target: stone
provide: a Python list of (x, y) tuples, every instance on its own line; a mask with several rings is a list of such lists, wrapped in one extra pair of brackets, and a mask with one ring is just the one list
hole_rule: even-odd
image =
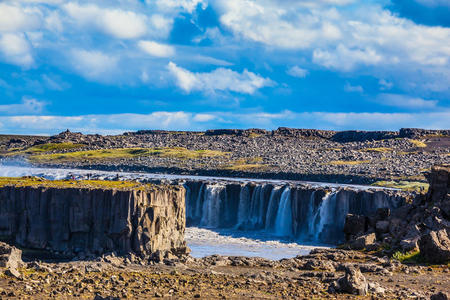
[(359, 215), (347, 214), (344, 227), (344, 233), (348, 236), (352, 236), (361, 234), (365, 232), (366, 230), (367, 224), (366, 217), (364, 216)]
[(23, 266), (22, 255), (22, 251), (19, 249), (6, 243), (0, 242), (0, 267), (17, 269)]
[(435, 294), (433, 294), (430, 298), (430, 300), (448, 300), (449, 298), (448, 294), (443, 292), (439, 292)]
[(444, 229), (437, 231), (432, 231), (429, 233), (424, 235), (420, 238), (418, 243), (421, 255), (429, 262), (434, 263), (444, 263), (450, 260), (450, 241), (449, 236), (446, 230)]
[(350, 245), (351, 248), (357, 250), (361, 250), (366, 248), (374, 244), (376, 240), (376, 234), (374, 233), (371, 233), (367, 234), (357, 237)]
[(345, 293), (364, 296), (368, 293), (368, 284), (366, 278), (362, 274), (359, 269), (352, 266), (345, 266), (345, 275), (333, 283), (332, 283), (330, 291), (334, 291), (341, 293)]
[(133, 253), (143, 256), (149, 256), (157, 250), (183, 252), (187, 247), (184, 239), (185, 225), (185, 191), (182, 186), (153, 186), (143, 189), (84, 188), (28, 186), (5, 186), (0, 188), (0, 238), (14, 241), (18, 246), (40, 250), (63, 253), (72, 258), (89, 253), (99, 256), (105, 253), (115, 251), (121, 255)]
[(385, 220), (389, 217), (391, 212), (390, 208), (378, 208), (376, 212), (376, 220), (378, 221)]
[(380, 233), (385, 233), (389, 232), (389, 221), (377, 221), (376, 224), (375, 228), (377, 232), (377, 233), (382, 234)]

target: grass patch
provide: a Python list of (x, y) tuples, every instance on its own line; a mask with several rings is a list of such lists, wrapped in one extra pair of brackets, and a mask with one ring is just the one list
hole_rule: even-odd
[(230, 153), (211, 150), (190, 150), (180, 147), (164, 148), (155, 148), (151, 149), (145, 148), (125, 148), (115, 149), (95, 150), (79, 151), (67, 153), (45, 154), (31, 155), (30, 160), (38, 162), (48, 161), (59, 162), (82, 160), (104, 160), (111, 159), (130, 158), (142, 156), (152, 156), (185, 159), (195, 159), (209, 157), (215, 157), (228, 155)]
[(420, 251), (418, 250), (414, 250), (416, 251), (411, 251), (404, 253), (400, 251), (395, 252), (392, 257), (392, 258), (397, 260), (403, 263), (417, 263), (421, 262)]
[(392, 148), (384, 147), (377, 147), (375, 148), (369, 148), (361, 149), (358, 151), (365, 152), (370, 152), (381, 153), (392, 152), (393, 150)]
[(324, 164), (337, 165), (354, 165), (365, 164), (370, 163), (370, 160), (356, 161), (349, 161), (340, 160), (336, 161), (332, 161)]
[(421, 141), (412, 139), (408, 141), (413, 144), (415, 147), (422, 148), (427, 147), (427, 144)]
[(24, 152), (29, 154), (46, 152), (57, 151), (81, 148), (85, 147), (87, 145), (80, 144), (76, 144), (68, 142), (69, 143), (50, 143), (38, 145), (29, 148), (24, 151)]
[(429, 184), (424, 182), (408, 181), (378, 181), (372, 184), (372, 186), (374, 186), (392, 188), (400, 189), (405, 191), (409, 191), (424, 192), (428, 191), (429, 185)]
[(120, 181), (98, 180), (47, 180), (42, 178), (36, 177), (28, 176), (26, 177), (15, 178), (9, 177), (0, 177), (0, 187), (10, 186), (21, 187), (37, 187), (70, 188), (89, 188), (112, 189), (128, 190), (133, 189), (146, 190), (156, 187), (151, 184), (145, 184), (133, 181)]
[(236, 171), (246, 171), (250, 170), (263, 169), (269, 167), (261, 162), (264, 160), (260, 157), (253, 157), (255, 158), (240, 159), (230, 162), (230, 164), (223, 167), (223, 169), (227, 170)]

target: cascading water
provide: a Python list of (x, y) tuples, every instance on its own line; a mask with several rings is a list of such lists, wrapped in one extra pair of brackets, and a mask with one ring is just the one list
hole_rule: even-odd
[(363, 214), (367, 215), (373, 213), (378, 208), (383, 207), (396, 208), (404, 203), (405, 197), (392, 192), (377, 190), (338, 188), (329, 189), (304, 185), (281, 185), (265, 183), (258, 184), (252, 183), (241, 184), (231, 183), (218, 183), (202, 182), (200, 189), (197, 182), (187, 182), (186, 204), (195, 208), (187, 207), (187, 214), (188, 226), (198, 224), (204, 227), (222, 229), (228, 228), (238, 230), (257, 230), (279, 237), (294, 239), (300, 242), (325, 243), (331, 244), (341, 242), (344, 237), (342, 229), (345, 221), (345, 216), (349, 213)]
[(286, 237), (290, 237), (292, 234), (292, 209), (291, 200), (290, 193), (291, 195), (291, 190), (289, 186), (287, 186), (281, 195), (280, 202), (276, 216), (274, 232), (276, 236)]

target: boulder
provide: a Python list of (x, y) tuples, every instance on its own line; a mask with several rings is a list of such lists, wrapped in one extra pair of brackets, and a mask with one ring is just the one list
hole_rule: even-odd
[(444, 229), (437, 231), (432, 231), (428, 234), (424, 235), (420, 238), (418, 243), (421, 254), (428, 262), (435, 263), (444, 263), (450, 260), (450, 240), (448, 232)]
[(15, 269), (19, 268), (23, 266), (22, 255), (22, 251), (13, 246), (11, 246), (8, 244), (1, 242), (0, 243), (0, 267), (11, 269)]
[(389, 232), (389, 221), (378, 221), (376, 224), (376, 229), (377, 233), (381, 233), (380, 234)]
[(430, 300), (448, 300), (449, 298), (448, 294), (443, 292), (439, 292), (435, 294), (433, 294), (430, 298)]
[(330, 286), (329, 291), (333, 292), (333, 291), (341, 293), (346, 293), (356, 295), (366, 295), (368, 291), (368, 283), (366, 279), (359, 270), (352, 266), (345, 266), (345, 275), (339, 279)]
[(374, 233), (371, 233), (367, 234), (357, 237), (350, 245), (351, 248), (357, 250), (361, 250), (366, 248), (372, 245), (376, 242), (376, 234)]
[(365, 232), (367, 227), (367, 221), (365, 216), (359, 215), (347, 214), (344, 227), (344, 233), (348, 236), (353, 236), (361, 234)]

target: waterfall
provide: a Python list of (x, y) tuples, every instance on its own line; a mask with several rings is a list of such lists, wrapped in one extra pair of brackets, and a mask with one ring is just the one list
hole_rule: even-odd
[(268, 206), (266, 215), (265, 228), (268, 231), (272, 229), (274, 227), (275, 223), (276, 213), (278, 209), (278, 198), (281, 187), (278, 186), (273, 188), (271, 192)]
[(344, 236), (342, 232), (346, 215), (350, 213), (369, 215), (381, 207), (395, 208), (401, 206), (406, 201), (406, 197), (398, 193), (380, 190), (375, 191), (370, 190), (343, 188), (335, 188), (331, 191), (326, 188), (303, 185), (284, 185), (268, 183), (246, 183), (242, 184), (230, 183), (206, 182), (186, 182), (186, 207), (188, 225), (198, 225), (210, 228), (233, 228), (237, 230), (260, 230), (278, 237), (288, 237), (303, 242), (328, 243), (337, 243), (343, 240)]
[(276, 236), (290, 237), (292, 234), (292, 213), (291, 194), (291, 190), (289, 186), (287, 186), (282, 193), (279, 205), (275, 222), (275, 228), (274, 232)]
[(320, 241), (320, 236), (323, 231), (325, 226), (333, 223), (334, 221), (335, 202), (337, 193), (331, 192), (326, 194), (323, 198), (319, 208), (316, 213), (313, 219), (313, 228), (314, 228), (313, 232), (310, 232), (314, 238), (313, 237), (313, 241)]
[(222, 199), (220, 195), (224, 188), (224, 186), (220, 185), (212, 185), (206, 187), (203, 205), (202, 209), (203, 213), (200, 224), (207, 227), (217, 228), (220, 224), (220, 217), (222, 213), (221, 209)]

